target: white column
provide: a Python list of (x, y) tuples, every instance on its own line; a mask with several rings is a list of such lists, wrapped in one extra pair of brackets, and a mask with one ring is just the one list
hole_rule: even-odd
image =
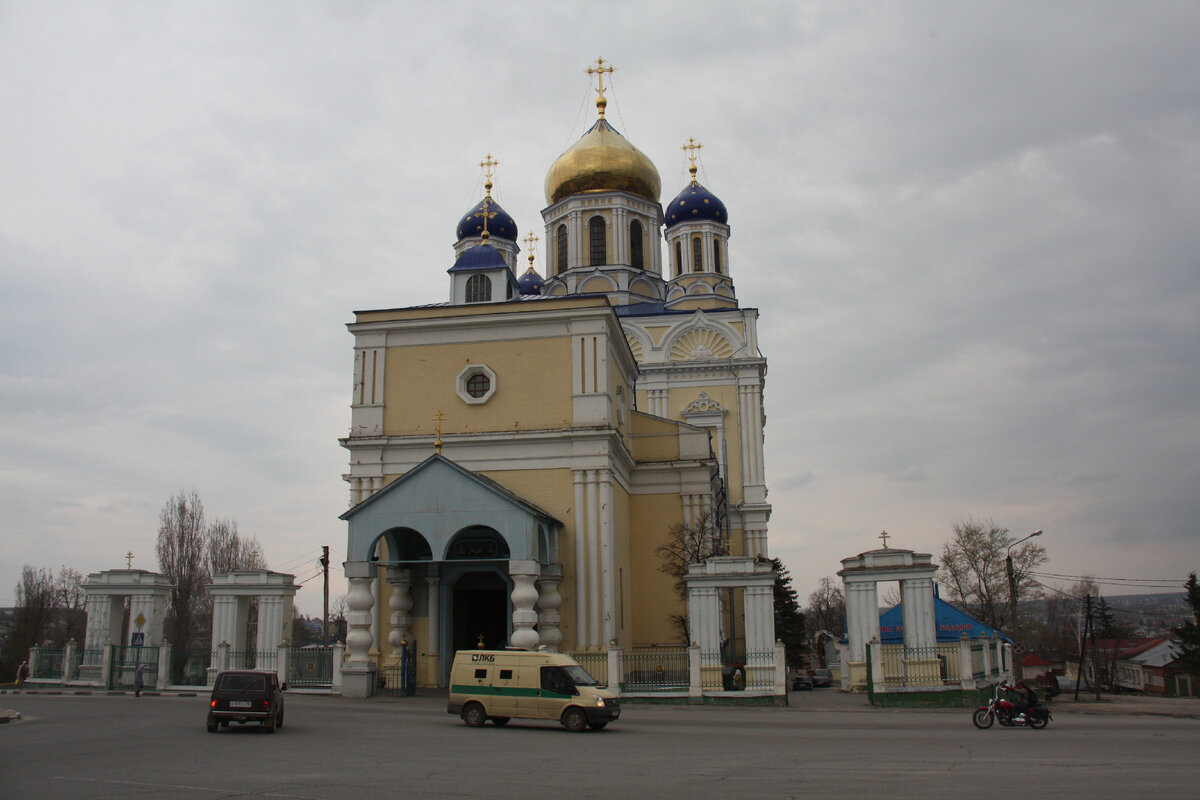
[(588, 515), (587, 541), (589, 576), (589, 588), (588, 603), (589, 609), (588, 646), (595, 647), (600, 646), (601, 598), (601, 569), (599, 551), (600, 510), (598, 499), (597, 470), (586, 470), (586, 487)]
[[(356, 575), (348, 576), (349, 590), (347, 597), (348, 613), (348, 629), (346, 644), (350, 654), (348, 662), (366, 664), (369, 660), (369, 653), (373, 640), (370, 632), (374, 599), (372, 591), (372, 578), (369, 573), (365, 575)], [(366, 562), (365, 567), (373, 566)]]
[(585, 501), (585, 472), (581, 470), (574, 470), (574, 491), (575, 513), (574, 527), (575, 571), (575, 609), (576, 615), (575, 646), (582, 648), (587, 644), (587, 614), (588, 610), (587, 579), (586, 534), (587, 521)]
[[(427, 587), (428, 630), (429, 641), (426, 647), (426, 652), (430, 655), (436, 657), (440, 652), (441, 637), (440, 616), (440, 575), (429, 574), (426, 579)], [(434, 657), (433, 661), (436, 665), (438, 660)]]
[(902, 610), (904, 630), (904, 644), (906, 648), (928, 648), (936, 646), (936, 627), (934, 617), (932, 578), (914, 578), (901, 581)]
[(539, 618), (534, 608), (539, 596), (535, 583), (539, 571), (539, 564), (534, 560), (510, 560), (509, 565), (509, 573), (514, 585), (511, 596), (513, 606), (512, 617), (513, 630), (510, 640), (511, 646), (529, 650), (535, 649), (539, 640), (538, 633), (533, 629)]
[(217, 667), (217, 653), (218, 647), (222, 642), (233, 643), (236, 639), (236, 625), (238, 598), (234, 596), (226, 596), (218, 595), (213, 598), (213, 613), (211, 647), (212, 666)]
[(563, 573), (561, 564), (542, 565), (540, 577), (537, 579), (538, 595), (537, 609), (539, 645), (556, 652), (563, 638), (560, 628), (560, 610), (562, 599), (558, 589)]
[(283, 598), (279, 596), (258, 596), (258, 623), (256, 641), (256, 649), (258, 653), (265, 653), (274, 652), (278, 647), (282, 639), (283, 615)]
[(600, 537), (602, 580), (601, 586), (603, 607), (602, 627), (599, 645), (604, 646), (615, 638), (616, 608), (616, 591), (613, 531), (613, 496), (611, 474), (608, 470), (599, 471), (600, 518)]
[(110, 636), (109, 632), (112, 597), (105, 595), (92, 595), (87, 598), (87, 622), (85, 640), (85, 649), (92, 650), (99, 650)]
[(411, 641), (411, 612), (414, 602), (411, 592), (411, 570), (393, 567), (387, 570), (387, 581), (393, 587), (389, 603), (391, 613), (388, 640), (394, 659), (398, 659), (402, 641)]
[(866, 655), (866, 643), (879, 636), (879, 628), (877, 586), (873, 580), (864, 582), (845, 582), (846, 611), (850, 654), (848, 659), (853, 662), (865, 661)]

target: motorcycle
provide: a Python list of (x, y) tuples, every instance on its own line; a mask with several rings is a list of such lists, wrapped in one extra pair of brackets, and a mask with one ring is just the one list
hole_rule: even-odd
[(997, 686), (994, 695), (987, 704), (976, 709), (973, 714), (973, 724), (980, 729), (990, 728), (997, 720), (1002, 726), (1013, 727), (1028, 727), (1036, 729), (1045, 728), (1052, 717), (1050, 708), (1036, 703), (1024, 714), (1017, 713), (1014, 703), (1001, 697), (1000, 690), (1009, 688), (1004, 682)]

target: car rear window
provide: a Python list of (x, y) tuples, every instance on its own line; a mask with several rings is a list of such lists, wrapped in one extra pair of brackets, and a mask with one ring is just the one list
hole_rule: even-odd
[(217, 688), (224, 691), (248, 691), (261, 692), (266, 690), (266, 681), (265, 676), (257, 675), (222, 675)]

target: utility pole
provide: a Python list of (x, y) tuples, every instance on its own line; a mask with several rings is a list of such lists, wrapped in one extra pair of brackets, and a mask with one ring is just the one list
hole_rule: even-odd
[[(1019, 629), (1017, 611), (1017, 586), (1013, 564), (1012, 553), (1013, 547), (1031, 538), (1041, 535), (1043, 531), (1039, 529), (1009, 546), (1007, 550), (1006, 561), (1006, 568), (1010, 594), (1009, 599), (1011, 624), (1014, 634), (1019, 634)], [(1014, 653), (1013, 668), (1014, 678), (1018, 681), (1023, 681), (1023, 653)]]
[(320, 560), (323, 570), (324, 591), (323, 594), (323, 624), (322, 628), (323, 632), (322, 646), (329, 646), (329, 546), (322, 546), (323, 554)]
[(1074, 700), (1078, 701), (1079, 695), (1079, 688), (1083, 678), (1083, 668), (1086, 652), (1088, 636), (1091, 626), (1091, 596), (1090, 591), (1085, 598), (1085, 616), (1083, 630), (1080, 642), (1080, 648), (1079, 665), (1077, 671), (1077, 677), (1074, 695)]

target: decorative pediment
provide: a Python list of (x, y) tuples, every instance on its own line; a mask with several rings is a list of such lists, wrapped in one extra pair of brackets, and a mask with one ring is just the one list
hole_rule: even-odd
[(684, 409), (683, 414), (685, 417), (689, 414), (706, 413), (718, 412), (722, 414), (725, 410), (723, 406), (718, 402), (709, 397), (706, 392), (701, 392), (696, 400), (691, 403)]
[(730, 358), (733, 353), (733, 348), (729, 341), (722, 335), (710, 329), (696, 329), (687, 332), (677, 338), (671, 347), (670, 360), (675, 361), (705, 361)]

